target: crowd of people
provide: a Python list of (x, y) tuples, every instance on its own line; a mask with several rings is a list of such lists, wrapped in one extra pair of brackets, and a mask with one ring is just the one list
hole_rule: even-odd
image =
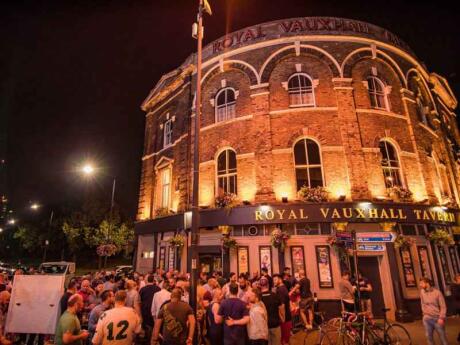
[[(221, 272), (200, 273), (197, 289), (196, 317), (190, 305), (190, 286), (189, 275), (172, 270), (165, 272), (159, 269), (146, 275), (135, 273), (122, 277), (110, 272), (99, 272), (72, 279), (68, 284), (60, 300), (60, 316), (53, 342), (58, 345), (127, 345), (138, 344), (189, 345), (193, 343), (212, 345), (288, 345), (292, 334), (302, 329), (307, 330), (312, 329), (315, 318), (316, 299), (304, 271), (299, 271), (294, 278), (288, 266), (283, 273), (270, 275), (265, 268), (253, 275), (230, 273), (228, 279), (224, 279)], [(438, 331), (443, 341), (443, 328), (446, 309), (442, 294), (433, 287), (429, 279), (424, 278), (420, 283), (423, 320), (429, 342), (434, 330)], [(344, 271), (339, 286), (344, 310), (355, 311), (359, 309), (372, 313), (371, 297), (372, 285), (360, 274), (357, 283), (350, 279), (350, 273)], [(24, 334), (6, 337), (4, 330), (10, 292), (15, 281), (0, 273), (0, 345), (11, 345), (16, 341), (32, 345), (37, 339), (39, 345), (44, 345), (44, 335)], [(356, 297), (359, 290), (361, 299), (359, 306)], [(460, 275), (458, 283), (460, 293)]]

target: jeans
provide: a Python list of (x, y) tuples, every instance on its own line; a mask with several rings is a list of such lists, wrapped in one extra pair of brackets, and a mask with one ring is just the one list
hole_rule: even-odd
[(448, 345), (447, 336), (446, 338), (445, 325), (441, 325), (437, 324), (438, 318), (434, 318), (426, 316), (424, 316), (423, 319), (423, 324), (425, 329), (425, 333), (427, 340), (428, 345), (434, 345), (433, 336), (433, 331), (434, 333), (435, 329), (439, 336), (442, 345)]
[(280, 345), (281, 343), (281, 328), (279, 327), (275, 327), (277, 328), (269, 328), (269, 334), (268, 345)]

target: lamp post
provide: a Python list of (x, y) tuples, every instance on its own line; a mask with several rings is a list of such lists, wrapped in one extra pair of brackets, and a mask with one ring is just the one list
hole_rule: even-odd
[(195, 110), (194, 133), (194, 146), (193, 177), (192, 204), (191, 244), (190, 248), (191, 256), (190, 298), (190, 303), (196, 315), (197, 292), (198, 254), (197, 250), (199, 235), (199, 165), (200, 157), (199, 153), (200, 137), (201, 98), (202, 52), (203, 28), (203, 13), (206, 12), (211, 15), (212, 13), (209, 4), (207, 0), (199, 0), (197, 22), (194, 26), (194, 30), (197, 24), (196, 36), (197, 40), (196, 85), (196, 99)]

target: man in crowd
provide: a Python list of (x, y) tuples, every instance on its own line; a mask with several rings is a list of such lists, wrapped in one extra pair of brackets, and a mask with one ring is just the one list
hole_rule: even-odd
[(61, 316), (67, 309), (67, 304), (70, 297), (76, 293), (76, 282), (75, 280), (71, 280), (68, 284), (67, 289), (64, 294), (61, 298), (60, 300), (60, 304)]
[(299, 282), (295, 285), (299, 288), (300, 298), (299, 309), (301, 318), (307, 330), (308, 329), (312, 329), (313, 325), (313, 296), (311, 290), (310, 280), (306, 276), (304, 270), (299, 270)]
[(289, 292), (291, 289), (295, 284), (295, 280), (293, 277), (292, 279), (290, 267), (285, 267), (283, 271), (283, 282)]
[(448, 345), (448, 343), (445, 329), (446, 313), (446, 306), (444, 298), (442, 294), (438, 289), (434, 288), (431, 279), (424, 277), (420, 279), (420, 295), (423, 318), (423, 323), (428, 345), (434, 345), (433, 336), (435, 329), (439, 336), (442, 345)]
[(217, 282), (221, 288), (226, 284), (226, 280), (223, 276), (221, 271), (217, 271), (215, 275), (215, 277), (217, 281)]
[(341, 277), (341, 279), (338, 284), (340, 295), (342, 301), (343, 307), (344, 310), (350, 312), (355, 312), (355, 300), (354, 296), (356, 288), (350, 283), (350, 273), (347, 271), (343, 271)]
[(218, 317), (218, 313), (223, 297), (222, 289), (218, 287), (218, 288), (214, 289), (213, 294), (213, 298), (211, 302), (206, 309), (207, 327), (207, 337), (211, 345), (223, 345), (223, 325), (215, 323)]
[(238, 296), (245, 304), (249, 303), (249, 299), (248, 295), (249, 291), (249, 284), (246, 277), (246, 274), (242, 273), (239, 276), (238, 282), (239, 284), (239, 291)]
[(81, 330), (80, 322), (76, 314), (81, 311), (84, 307), (83, 298), (78, 294), (73, 294), (68, 300), (67, 305), (67, 309), (61, 316), (59, 320), (55, 334), (55, 341), (56, 345), (83, 345), (85, 340), (88, 338), (89, 334), (86, 330)]
[(162, 328), (163, 345), (191, 345), (193, 341), (193, 336), (195, 328), (195, 318), (193, 314), (193, 311), (189, 305), (181, 300), (182, 294), (181, 289), (177, 288), (170, 293), (171, 300), (161, 307), (157, 317), (151, 343), (153, 345), (158, 343), (160, 330)]
[(127, 296), (125, 305), (134, 309), (139, 316), (141, 316), (141, 310), (140, 303), (141, 303), (139, 294), (137, 290), (137, 284), (136, 282), (132, 280), (128, 280), (126, 283), (126, 288)]
[(152, 306), (154, 295), (161, 290), (157, 285), (154, 278), (153, 274), (149, 274), (147, 277), (147, 281), (145, 286), (139, 290), (139, 294), (141, 302), (142, 328), (146, 331), (146, 336), (149, 340), (154, 325), (154, 321), (151, 310), (152, 310)]
[(371, 318), (373, 317), (372, 310), (371, 294), (372, 290), (372, 286), (368, 279), (361, 274), (359, 271), (358, 276), (358, 285), (360, 293), (360, 303), (361, 311), (366, 312), (368, 313)]
[(104, 290), (101, 295), (101, 303), (94, 307), (91, 312), (89, 316), (88, 325), (88, 329), (91, 338), (94, 336), (96, 329), (97, 324), (101, 314), (112, 307), (114, 303), (114, 293), (110, 290)]
[(223, 286), (223, 291), (225, 299), (230, 298), (230, 294), (229, 287), (231, 284), (236, 284), (237, 286), (238, 277), (236, 273), (232, 272), (231, 272), (229, 276), (229, 282)]
[(154, 295), (151, 309), (151, 313), (154, 319), (155, 320), (161, 307), (166, 301), (170, 300), (170, 295), (172, 294), (168, 291), (169, 289), (169, 280), (164, 280), (162, 285), (162, 289)]
[(249, 292), (249, 300), (250, 304), (249, 315), (249, 322), (247, 325), (247, 329), (249, 341), (249, 345), (268, 345), (269, 330), (268, 329), (268, 317), (266, 308), (262, 301), (262, 292), (258, 289), (251, 289)]
[(290, 308), (290, 303), (289, 292), (287, 288), (284, 284), (283, 277), (279, 274), (275, 274), (273, 277), (275, 289), (276, 293), (279, 297), (284, 306), (285, 321), (280, 324), (281, 330), (281, 343), (284, 345), (288, 345), (289, 343), (290, 334), (292, 327), (292, 320)]
[(133, 308), (125, 306), (127, 295), (126, 291), (120, 290), (115, 295), (115, 304), (114, 308), (103, 312), (98, 321), (95, 334), (92, 340), (93, 345), (106, 345), (110, 344), (125, 345), (132, 345), (134, 341), (135, 335), (141, 332), (141, 324), (139, 316)]
[(265, 277), (268, 280), (269, 284), (269, 289), (272, 290), (273, 288), (273, 281), (272, 277), (268, 274), (268, 269), (265, 267), (264, 266), (261, 270), (261, 277)]
[(262, 301), (265, 306), (267, 311), (268, 317), (267, 323), (269, 332), (268, 343), (270, 345), (277, 345), (281, 344), (281, 323), (285, 321), (285, 307), (280, 298), (276, 293), (272, 292), (269, 288), (269, 281), (263, 276), (259, 281), (259, 286), (261, 290), (262, 294)]
[(222, 301), (215, 320), (217, 324), (224, 322), (224, 345), (245, 345), (246, 326), (249, 321), (249, 313), (245, 303), (238, 298), (238, 285), (233, 281), (228, 287), (230, 297)]

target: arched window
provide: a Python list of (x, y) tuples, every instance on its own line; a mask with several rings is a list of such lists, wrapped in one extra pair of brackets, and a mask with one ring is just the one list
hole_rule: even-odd
[(236, 153), (232, 150), (228, 149), (220, 153), (217, 159), (217, 168), (218, 190), (219, 193), (230, 193), (237, 194), (237, 170)]
[(371, 107), (373, 108), (380, 109), (389, 110), (387, 98), (385, 90), (385, 86), (383, 82), (376, 77), (372, 76), (367, 78), (368, 86), (368, 91), (370, 99)]
[(422, 92), (419, 87), (417, 90), (416, 96), (417, 114), (420, 121), (426, 125), (428, 124), (427, 119), (427, 115), (429, 111), (429, 108), (425, 103), (424, 99), (422, 95)]
[(386, 140), (382, 140), (379, 145), (380, 150), (382, 157), (381, 165), (384, 177), (386, 187), (389, 188), (396, 186), (402, 186), (401, 172), (400, 163), (398, 157), (397, 152), (394, 146)]
[(294, 149), (294, 155), (296, 175), (297, 189), (298, 191), (302, 186), (312, 187), (324, 186), (321, 159), (319, 145), (314, 141), (310, 139), (302, 139), (295, 144)]
[(288, 90), (290, 101), (290, 105), (297, 106), (314, 106), (315, 104), (313, 87), (311, 79), (305, 74), (300, 73), (296, 73), (288, 79)]
[(216, 122), (226, 121), (235, 117), (235, 109), (236, 99), (235, 90), (231, 88), (224, 88), (218, 92), (215, 98), (216, 112)]

